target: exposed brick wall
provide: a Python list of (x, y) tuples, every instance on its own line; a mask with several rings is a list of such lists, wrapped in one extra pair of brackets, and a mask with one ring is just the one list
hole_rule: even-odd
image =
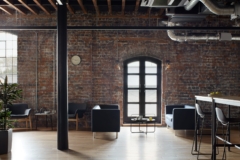
[[(194, 104), (194, 95), (206, 95), (212, 91), (220, 91), (225, 95), (240, 95), (240, 85), (239, 81), (240, 77), (240, 42), (235, 41), (229, 42), (221, 42), (217, 41), (205, 42), (174, 42), (168, 38), (166, 31), (154, 30), (150, 31), (136, 30), (119, 31), (113, 30), (105, 31), (68, 31), (68, 38), (67, 42), (68, 46), (69, 102), (87, 102), (89, 111), (95, 104), (106, 103), (118, 103), (121, 108), (121, 117), (123, 117), (123, 61), (129, 58), (139, 56), (148, 56), (156, 58), (162, 61), (162, 96), (157, 98), (162, 99), (162, 121), (164, 125), (164, 106), (167, 104)], [(57, 105), (56, 96), (56, 31), (18, 31), (18, 78), (20, 86), (23, 90), (23, 98), (21, 101), (29, 104), (29, 106), (35, 110), (43, 107), (50, 110), (55, 109)], [(122, 18), (98, 18), (90, 13), (85, 16), (78, 13), (74, 15), (68, 15), (68, 25), (103, 26), (103, 25), (114, 26), (122, 26), (126, 25), (139, 26), (156, 26), (158, 19)], [(24, 15), (12, 16), (5, 16), (3, 13), (0, 17), (0, 25), (31, 25), (35, 26), (42, 25), (46, 26), (56, 25), (56, 19), (55, 15), (48, 16), (41, 14), (38, 18), (32, 15), (22, 16)], [(79, 55), (82, 60), (80, 65), (75, 66), (70, 62), (70, 58), (74, 55)], [(166, 60), (170, 60), (171, 67), (165, 71)], [(119, 71), (117, 67), (118, 60), (121, 67)], [(43, 119), (40, 125), (46, 125)], [(71, 124), (70, 128), (74, 128), (74, 124)], [(212, 26), (214, 23), (206, 23)], [(56, 126), (56, 116), (54, 122)], [(227, 20), (226, 24), (230, 23)]]

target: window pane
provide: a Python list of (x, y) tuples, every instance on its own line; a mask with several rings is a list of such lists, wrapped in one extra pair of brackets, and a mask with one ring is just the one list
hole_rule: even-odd
[(11, 39), (12, 41), (12, 34), (6, 33), (6, 40), (10, 41)]
[(7, 50), (6, 51), (6, 57), (13, 57), (13, 54), (11, 49)]
[(146, 61), (145, 64), (145, 73), (157, 73), (157, 65), (154, 63)]
[(6, 46), (5, 45), (5, 41), (0, 41), (0, 50), (5, 50)]
[(139, 90), (128, 90), (128, 102), (139, 102)]
[(17, 66), (17, 58), (13, 58), (13, 66)]
[(12, 49), (17, 49), (17, 41), (12, 41)]
[(0, 32), (0, 40), (5, 40), (5, 32)]
[(139, 76), (137, 75), (129, 75), (128, 78), (128, 88), (138, 88), (139, 86)]
[(12, 67), (6, 67), (6, 73), (8, 74), (12, 74)]
[[(7, 74), (6, 73), (6, 67), (0, 67), (0, 74), (3, 75)], [(6, 76), (4, 76), (4, 77), (5, 77)]]
[(148, 88), (157, 88), (157, 76), (155, 75), (146, 75), (145, 78), (145, 87)]
[(134, 117), (139, 116), (139, 104), (128, 104), (128, 117)]
[(6, 49), (12, 49), (13, 45), (12, 41), (5, 41), (7, 42), (6, 45)]
[(0, 58), (0, 66), (4, 66), (5, 67), (6, 66), (5, 61), (7, 59), (3, 58)]
[(7, 75), (8, 79), (8, 83), (13, 83), (13, 76), (11, 75)]
[(12, 66), (13, 60), (12, 62), (12, 58), (6, 58), (6, 66)]
[(146, 104), (145, 107), (145, 116), (147, 117), (152, 116), (153, 117), (157, 116), (157, 105), (155, 104)]
[(145, 90), (145, 102), (157, 102), (157, 90)]
[(0, 50), (0, 57), (6, 57), (6, 55), (5, 50)]
[(133, 62), (128, 64), (128, 69), (127, 67), (128, 73), (139, 73), (139, 61), (135, 62)]
[(15, 74), (17, 74), (17, 67), (13, 67), (12, 69), (12, 73)]
[(17, 50), (15, 49), (12, 50), (12, 55), (13, 57), (17, 57)]
[(17, 83), (17, 75), (14, 75), (13, 73), (13, 83)]

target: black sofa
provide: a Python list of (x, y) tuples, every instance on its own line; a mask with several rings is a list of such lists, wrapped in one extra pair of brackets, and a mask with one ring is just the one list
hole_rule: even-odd
[(187, 105), (166, 105), (165, 110), (165, 122), (167, 125), (167, 127), (170, 127), (174, 130), (194, 130), (195, 128), (195, 106)]
[(30, 129), (32, 129), (32, 122), (30, 112), (31, 112), (31, 108), (28, 108), (28, 104), (20, 103), (19, 103), (17, 104), (8, 105), (9, 111), (11, 111), (11, 113), (10, 118), (16, 121), (21, 122), (21, 121), (26, 122), (26, 128), (28, 128), (28, 122), (30, 126)]
[(103, 104), (99, 105), (96, 105), (92, 108), (91, 113), (91, 127), (93, 134), (94, 139), (95, 137), (95, 133), (98, 132), (116, 132), (116, 138), (118, 138), (118, 132), (120, 132), (120, 113), (119, 106), (116, 104)]

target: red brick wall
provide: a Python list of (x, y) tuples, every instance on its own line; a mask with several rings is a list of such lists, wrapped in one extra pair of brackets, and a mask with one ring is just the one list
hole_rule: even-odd
[[(123, 71), (122, 67), (123, 61), (129, 58), (137, 56), (148, 56), (157, 58), (163, 62), (162, 73), (162, 96), (157, 98), (162, 99), (162, 121), (164, 124), (164, 105), (169, 104), (194, 104), (194, 95), (204, 94), (205, 95), (212, 91), (220, 91), (226, 95), (240, 95), (239, 81), (240, 77), (240, 51), (240, 42), (235, 41), (229, 42), (221, 42), (217, 41), (205, 42), (174, 42), (168, 38), (166, 31), (145, 31), (141, 30), (129, 31), (117, 30), (97, 31), (73, 31), (68, 31), (68, 46), (69, 102), (87, 102), (89, 110), (96, 104), (103, 103), (118, 103), (121, 108), (121, 116), (122, 118), (123, 96)], [(24, 89), (22, 102), (28, 103), (30, 107), (34, 109), (43, 107), (50, 110), (56, 109), (56, 31), (18, 31), (18, 78), (20, 86)], [(118, 25), (148, 26), (146, 25), (156, 26), (157, 19), (139, 19), (135, 18), (119, 19), (111, 19), (101, 18), (97, 19), (93, 16), (84, 16), (77, 14), (68, 16), (68, 21), (69, 25), (107, 25), (111, 26)], [(55, 25), (55, 16), (47, 16), (41, 15), (37, 18), (30, 15), (24, 16), (20, 15), (16, 21), (14, 16), (5, 17), (0, 15), (1, 20), (0, 25)], [(79, 55), (82, 60), (80, 65), (75, 66), (70, 62), (70, 58), (74, 55)], [(170, 60), (171, 69), (165, 70), (166, 60)], [(122, 70), (117, 69), (118, 59)]]

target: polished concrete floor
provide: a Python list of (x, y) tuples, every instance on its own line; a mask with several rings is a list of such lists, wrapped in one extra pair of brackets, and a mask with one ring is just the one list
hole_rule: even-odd
[[(129, 127), (121, 127), (121, 131), (118, 135), (118, 139), (115, 139), (116, 133), (97, 133), (95, 139), (93, 139), (93, 135), (91, 131), (69, 131), (69, 150), (61, 151), (57, 149), (57, 133), (58, 132), (44, 129), (36, 131), (17, 130), (15, 129), (13, 133), (13, 144), (11, 153), (4, 155), (0, 155), (0, 160), (195, 160), (196, 156), (191, 155), (192, 139), (193, 135), (189, 132), (181, 131), (176, 132), (171, 129), (163, 127), (156, 128), (156, 132), (147, 134), (141, 133), (131, 133)], [(227, 160), (235, 160), (240, 159), (240, 151), (232, 147), (231, 152), (227, 152)], [(210, 138), (205, 135), (202, 145), (202, 152), (210, 152)], [(234, 140), (238, 140), (240, 137), (237, 132), (232, 132)], [(210, 159), (212, 156), (200, 156), (200, 159)], [(222, 149), (220, 149), (220, 154), (217, 159), (221, 159), (222, 153)], [(134, 128), (135, 132), (138, 128)]]

